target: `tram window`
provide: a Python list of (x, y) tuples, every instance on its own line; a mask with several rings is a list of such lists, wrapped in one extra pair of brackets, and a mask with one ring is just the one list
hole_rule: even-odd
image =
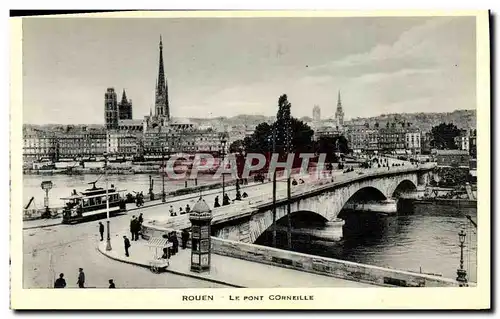
[(89, 207), (89, 200), (88, 199), (84, 199), (83, 202), (83, 206), (87, 207), (88, 205)]
[(96, 205), (102, 204), (101, 203), (101, 198), (100, 197), (96, 197), (95, 200)]
[(89, 204), (90, 206), (94, 206), (95, 204), (94, 198), (90, 198), (89, 200)]

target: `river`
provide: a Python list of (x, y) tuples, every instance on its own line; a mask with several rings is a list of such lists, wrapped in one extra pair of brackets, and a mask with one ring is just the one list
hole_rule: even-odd
[[(52, 181), (53, 187), (49, 192), (49, 207), (61, 207), (65, 204), (60, 198), (69, 196), (73, 189), (81, 191), (91, 186), (87, 184), (98, 179), (97, 187), (104, 187), (105, 181), (103, 175), (71, 175), (55, 174), (53, 175), (23, 175), (23, 205), (27, 204), (32, 196), (34, 199), (34, 207), (33, 204), (29, 208), (43, 208), (45, 192), (41, 188), (41, 181)], [(113, 184), (119, 189), (126, 189), (125, 193), (142, 192), (147, 195), (149, 188), (149, 174), (119, 175), (108, 174), (109, 185)], [(185, 180), (179, 180), (165, 179), (165, 190), (167, 193), (185, 187)], [(153, 183), (153, 193), (160, 194), (162, 190), (162, 180), (160, 174), (152, 175)], [(218, 182), (208, 175), (199, 175), (198, 181), (198, 185), (203, 185)], [(188, 180), (188, 187), (194, 186), (194, 180)], [(226, 180), (230, 179), (226, 176)]]
[[(304, 253), (379, 266), (412, 271), (439, 274), (448, 278), (456, 278), (456, 270), (459, 266), (460, 254), (458, 232), (463, 228), (467, 233), (464, 251), (464, 267), (468, 272), (469, 281), (476, 282), (477, 278), (477, 231), (465, 217), (466, 213), (471, 215), (473, 220), (477, 222), (475, 209), (447, 210), (440, 207), (429, 206), (424, 210), (420, 209), (415, 213), (406, 214), (402, 213), (392, 216), (378, 216), (371, 213), (353, 213), (347, 215), (343, 231), (344, 238), (339, 242), (332, 242), (317, 240), (312, 240), (306, 236), (292, 235), (292, 250)], [(272, 247), (272, 236), (270, 232), (263, 236), (256, 243)], [(286, 235), (282, 233), (277, 236), (278, 248), (285, 249)]]

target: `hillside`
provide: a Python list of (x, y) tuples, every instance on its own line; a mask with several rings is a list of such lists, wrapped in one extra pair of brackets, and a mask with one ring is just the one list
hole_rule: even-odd
[(411, 113), (389, 114), (384, 114), (376, 117), (364, 118), (355, 118), (350, 120), (349, 122), (360, 124), (367, 122), (369, 123), (371, 128), (377, 121), (382, 128), (388, 122), (410, 122), (415, 127), (417, 127), (423, 131), (429, 131), (432, 127), (444, 122), (447, 123), (452, 123), (461, 129), (467, 129), (476, 128), (476, 110), (456, 110), (452, 112), (442, 113)]

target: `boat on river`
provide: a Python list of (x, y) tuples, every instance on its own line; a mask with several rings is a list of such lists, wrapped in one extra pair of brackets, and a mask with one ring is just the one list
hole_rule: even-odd
[[(92, 187), (79, 193), (74, 190), (70, 197), (60, 198), (65, 201), (65, 205), (63, 209), (63, 218), (62, 223), (67, 224), (74, 224), (86, 221), (101, 219), (107, 217), (106, 189), (96, 186), (97, 181), (88, 183), (93, 185)], [(111, 217), (124, 213), (126, 209), (125, 199), (123, 195), (126, 190), (118, 190), (113, 185), (108, 189), (109, 211), (110, 218)]]

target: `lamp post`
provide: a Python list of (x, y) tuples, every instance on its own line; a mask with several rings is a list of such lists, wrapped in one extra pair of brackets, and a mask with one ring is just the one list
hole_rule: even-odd
[[(276, 169), (274, 169), (273, 174), (272, 186), (273, 188), (273, 231), (272, 229), (273, 235), (273, 247), (277, 247), (276, 239), (277, 235), (276, 214), (276, 183)], [(276, 151), (276, 123), (274, 123), (272, 129), (272, 153), (270, 157), (270, 162), (273, 155)]]
[(108, 187), (107, 168), (108, 154), (106, 151), (104, 154), (105, 163), (104, 164), (105, 177), (106, 197), (106, 210), (107, 222), (106, 220), (107, 228), (106, 248), (107, 252), (112, 250), (110, 238), (110, 221), (109, 200)]
[(162, 178), (162, 202), (165, 203), (166, 201), (165, 184), (165, 147), (163, 147), (162, 150), (162, 172), (161, 170)]
[(226, 144), (227, 142), (225, 133), (224, 132), (221, 136), (220, 143), (221, 141), (221, 164), (224, 165), (222, 173), (222, 200), (224, 205), (225, 187), (225, 171), (224, 173), (225, 167), (224, 163), (225, 157), (225, 152)]
[(50, 217), (49, 198), (48, 194), (50, 189), (54, 186), (53, 185), (51, 181), (44, 181), (41, 183), (41, 187), (45, 192), (45, 196), (44, 201), (45, 211), (43, 216), (47, 217), (48, 218)]
[(456, 280), (459, 282), (459, 286), (462, 287), (467, 287), (467, 272), (463, 267), (464, 262), (463, 257), (464, 244), (466, 236), (466, 234), (463, 229), (462, 229), (459, 234), (460, 247), (461, 251), (460, 256), (460, 267), (457, 271), (457, 276)]

